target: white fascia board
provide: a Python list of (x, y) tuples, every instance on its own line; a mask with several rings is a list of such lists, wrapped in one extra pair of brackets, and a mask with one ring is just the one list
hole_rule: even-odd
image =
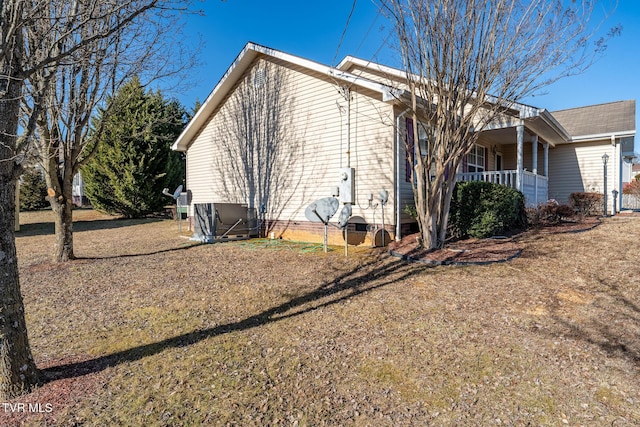
[(542, 110), (538, 110), (538, 114), (541, 119), (550, 127), (565, 141), (571, 141), (571, 136), (549, 111), (545, 109), (540, 109)]
[(257, 50), (255, 49), (257, 45), (253, 43), (248, 43), (241, 51), (222, 77), (210, 93), (200, 108), (171, 147), (172, 150), (179, 151), (187, 151), (187, 145), (199, 130), (201, 122), (206, 119), (215, 108), (226, 93), (224, 89), (228, 86), (232, 86), (239, 75), (244, 71), (244, 67), (240, 67), (239, 64), (247, 65), (255, 58)]
[(387, 85), (382, 84), (371, 80), (360, 77), (350, 73), (328, 67), (326, 67), (325, 72), (329, 75), (337, 79), (365, 88), (378, 92), (382, 94), (382, 100), (385, 102), (396, 100), (398, 96), (402, 93), (402, 91)]
[(618, 139), (618, 138), (631, 137), (635, 136), (635, 130), (631, 130), (627, 131), (620, 131), (616, 132), (587, 135), (576, 136), (571, 138), (569, 142), (587, 142), (600, 140), (611, 139), (612, 137)]
[(407, 78), (407, 73), (402, 70), (370, 61), (366, 61), (362, 59), (350, 56), (347, 56), (335, 67), (340, 70), (344, 70), (348, 69), (352, 65), (356, 65), (365, 68), (369, 68), (376, 71), (386, 74), (405, 79)]

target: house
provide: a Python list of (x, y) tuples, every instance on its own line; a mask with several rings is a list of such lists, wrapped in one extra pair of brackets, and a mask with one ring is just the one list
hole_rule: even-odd
[[(413, 124), (400, 100), (405, 93), (403, 71), (351, 57), (332, 67), (249, 42), (243, 49), (174, 144), (172, 149), (186, 152), (187, 186), (191, 194), (190, 218), (194, 213), (194, 205), (202, 203), (240, 203), (262, 211), (269, 235), (293, 240), (322, 241), (324, 224), (308, 221), (304, 209), (316, 200), (340, 193), (341, 202), (351, 203), (353, 213), (345, 236), (351, 244), (370, 243), (382, 235), (397, 239), (415, 227), (415, 221), (404, 211), (414, 203), (405, 141)], [(620, 171), (624, 156), (632, 151), (635, 126), (635, 101), (624, 102), (551, 113), (547, 110), (517, 103), (484, 130), (466, 158), (458, 175), (458, 179), (491, 181), (519, 189), (524, 193), (528, 205), (536, 205), (553, 197), (564, 202), (572, 191), (603, 191), (602, 172), (595, 162), (605, 151), (609, 153), (608, 190), (621, 188)], [(604, 128), (581, 126), (582, 118), (607, 111), (611, 116), (624, 115), (624, 120), (611, 120)], [(345, 232), (329, 226), (329, 243), (344, 244)]]
[[(614, 189), (618, 194), (616, 210), (623, 208), (621, 193), (624, 184), (630, 182), (630, 172), (633, 161), (638, 156), (634, 151), (635, 127), (635, 100), (630, 100), (582, 107), (552, 112), (552, 114), (571, 136), (570, 141), (559, 144), (552, 150), (550, 164), (550, 180), (549, 196), (565, 203), (569, 194), (576, 191), (607, 192), (610, 212), (613, 201), (612, 192)], [(607, 155), (607, 183), (605, 189), (604, 174), (605, 166), (603, 156)]]

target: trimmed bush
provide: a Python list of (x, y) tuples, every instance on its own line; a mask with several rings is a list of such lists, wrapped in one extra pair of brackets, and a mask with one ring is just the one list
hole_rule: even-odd
[(525, 207), (524, 196), (521, 192), (501, 185), (479, 181), (457, 182), (451, 203), (449, 222), (451, 236), (457, 238), (473, 237), (478, 238), (486, 238), (512, 230), (526, 227), (527, 221)]
[(591, 216), (602, 215), (603, 213), (604, 195), (600, 193), (588, 192), (575, 192), (570, 194), (569, 201), (570, 206), (579, 214), (587, 216)]
[(564, 204), (559, 204), (554, 200), (550, 200), (547, 202), (540, 205), (536, 208), (531, 208), (527, 209), (527, 218), (530, 225), (535, 227), (544, 225), (557, 224), (576, 215), (575, 209), (568, 205)]

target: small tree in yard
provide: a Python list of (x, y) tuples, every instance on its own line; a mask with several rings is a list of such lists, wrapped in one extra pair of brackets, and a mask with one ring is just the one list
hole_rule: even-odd
[[(73, 205), (72, 190), (74, 177), (91, 157), (97, 148), (102, 130), (100, 126), (91, 128), (91, 119), (100, 108), (102, 117), (107, 118), (113, 111), (113, 104), (107, 104), (105, 100), (135, 75), (143, 75), (146, 82), (178, 73), (191, 64), (191, 58), (186, 63), (181, 51), (181, 42), (173, 37), (177, 30), (169, 15), (164, 19), (136, 21), (107, 37), (98, 38), (79, 47), (70, 54), (68, 59), (53, 71), (47, 68), (36, 71), (27, 81), (28, 95), (25, 99), (24, 108), (28, 115), (33, 109), (35, 101), (40, 97), (42, 111), (38, 117), (34, 145), (50, 191), (49, 201), (55, 216), (55, 228), (56, 242), (53, 253), (54, 262), (66, 261), (74, 258), (73, 237)], [(101, 34), (114, 18), (110, 13), (89, 22), (77, 32), (76, 37), (89, 40), (97, 34)], [(52, 42), (46, 27), (36, 26), (34, 31), (28, 33), (29, 45)], [(75, 42), (73, 38), (65, 42), (71, 44)], [(83, 5), (78, 8), (84, 12)]]
[(114, 112), (108, 118), (99, 117), (94, 125), (103, 129), (100, 137), (96, 141), (99, 145), (94, 156), (83, 170), (83, 176), (85, 180), (85, 193), (95, 208), (112, 214), (120, 214), (132, 219), (160, 211), (168, 200), (162, 193), (163, 187), (173, 187), (182, 182), (184, 174), (184, 168), (180, 153), (174, 152), (170, 149), (171, 144), (179, 135), (185, 126), (187, 116), (183, 107), (176, 101), (165, 100), (160, 93), (146, 93), (139, 79), (135, 78), (126, 85), (108, 102)]
[[(597, 40), (592, 48), (587, 43), (593, 31), (589, 24), (594, 2), (589, 0), (564, 1), (560, 0), (379, 0), (396, 30), (397, 44), (406, 74), (407, 95), (399, 97), (410, 109), (409, 116), (413, 124), (413, 141), (419, 141), (419, 135), (426, 135), (426, 144), (412, 156), (410, 146), (406, 143), (408, 156), (416, 164), (412, 170), (412, 182), (417, 215), (423, 243), (428, 248), (443, 247), (446, 235), (450, 205), (458, 170), (464, 157), (472, 148), (482, 130), (496, 118), (513, 113), (515, 102), (535, 93), (560, 78), (583, 71), (605, 47), (603, 38)], [(615, 27), (607, 36), (616, 35), (620, 29)], [(526, 118), (522, 113), (518, 119)]]

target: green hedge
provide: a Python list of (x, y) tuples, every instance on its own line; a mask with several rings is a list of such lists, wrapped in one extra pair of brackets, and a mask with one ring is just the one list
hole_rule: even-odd
[(470, 237), (485, 238), (500, 234), (510, 230), (526, 227), (527, 222), (524, 197), (521, 192), (501, 185), (479, 181), (457, 182), (451, 202), (449, 221), (450, 233), (453, 238), (466, 238)]

